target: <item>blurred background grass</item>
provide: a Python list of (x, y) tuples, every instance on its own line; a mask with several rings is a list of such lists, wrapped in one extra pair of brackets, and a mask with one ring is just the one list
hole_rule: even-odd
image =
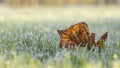
[(72, 5), (84, 5), (82, 4), (87, 5), (112, 5), (110, 4), (115, 5), (119, 5), (120, 3), (120, 1), (118, 0), (0, 0), (1, 3), (6, 4), (13, 6), (32, 6), (45, 5), (51, 5), (56, 6), (57, 5), (61, 6)]
[[(90, 20), (95, 19), (93, 20), (101, 19), (110, 19), (111, 21), (111, 17), (113, 19), (119, 19), (120, 17), (120, 0), (0, 0), (0, 21), (7, 21), (7, 19), (14, 20), (21, 20), (26, 21), (26, 20), (30, 21), (32, 20), (37, 21), (44, 20), (42, 21), (48, 20), (57, 21), (62, 19), (65, 20), (71, 20), (76, 21), (74, 20), (78, 21), (83, 20), (87, 21), (88, 19)], [(102, 20), (98, 20), (100, 21)]]

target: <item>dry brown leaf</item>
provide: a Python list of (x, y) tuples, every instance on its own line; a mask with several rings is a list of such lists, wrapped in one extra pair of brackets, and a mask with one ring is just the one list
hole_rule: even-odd
[(106, 33), (102, 35), (102, 36), (95, 44), (95, 46), (101, 46), (101, 43), (105, 42), (107, 38), (108, 34), (108, 32), (106, 32)]
[(60, 36), (60, 45), (59, 43), (60, 47), (60, 48), (64, 46), (67, 48), (68, 47), (73, 48), (76, 44), (77, 46), (80, 45), (80, 47), (84, 47), (87, 46), (88, 48), (89, 49), (90, 49), (92, 45), (99, 46), (102, 44), (100, 43), (101, 41), (104, 42), (105, 42), (105, 41), (107, 38), (107, 31), (101, 38), (101, 39), (96, 42), (95, 41), (95, 33), (93, 33), (90, 35), (88, 26), (85, 22), (82, 22), (75, 24), (71, 26), (67, 29), (63, 30), (57, 30), (57, 31)]

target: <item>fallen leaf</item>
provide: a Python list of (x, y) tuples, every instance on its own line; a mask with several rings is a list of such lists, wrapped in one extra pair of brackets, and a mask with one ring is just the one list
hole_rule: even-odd
[(76, 24), (75, 24), (71, 26), (67, 29), (63, 30), (57, 30), (58, 33), (60, 37), (60, 43), (59, 44), (60, 48), (64, 46), (64, 47), (69, 48), (67, 47), (74, 48), (75, 45), (78, 46), (80, 45), (80, 47), (84, 47), (87, 46), (89, 50), (90, 48), (91, 50), (91, 46), (94, 46), (92, 45), (100, 47), (101, 43), (101, 42), (105, 42), (107, 38), (108, 34), (107, 36), (108, 33), (107, 32), (104, 34), (103, 35), (96, 43), (95, 40), (95, 33), (91, 33), (91, 35), (90, 35), (88, 26), (85, 22), (81, 22)]
[(102, 35), (102, 36), (95, 44), (95, 46), (101, 47), (104, 42), (106, 41), (108, 34), (108, 32), (106, 32), (106, 33)]

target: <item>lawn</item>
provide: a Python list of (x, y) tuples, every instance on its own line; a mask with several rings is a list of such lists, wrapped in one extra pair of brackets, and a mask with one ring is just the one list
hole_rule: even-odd
[[(119, 6), (110, 6), (102, 7), (86, 6), (74, 7), (70, 6), (72, 7), (47, 7), (27, 8), (19, 8), (4, 7), (0, 7), (0, 68), (119, 68), (120, 66), (120, 10)], [(90, 32), (95, 32), (96, 34), (96, 40), (98, 40), (103, 33), (108, 32), (108, 38), (105, 43), (105, 48), (100, 51), (99, 53), (97, 47), (93, 52), (92, 48), (89, 52), (86, 48), (79, 50), (77, 48), (74, 50), (66, 49), (64, 48), (60, 49), (58, 45), (60, 40), (59, 36), (56, 30), (59, 29), (65, 29), (74, 24), (81, 21), (85, 21), (89, 26)]]

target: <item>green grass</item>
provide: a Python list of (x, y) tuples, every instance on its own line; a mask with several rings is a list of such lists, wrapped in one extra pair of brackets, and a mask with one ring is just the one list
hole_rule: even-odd
[[(0, 68), (119, 68), (120, 66), (120, 16), (120, 12), (119, 14), (120, 9), (116, 7), (109, 7), (105, 8), (105, 7), (100, 8), (94, 7), (84, 7), (78, 8), (80, 7), (74, 8), (69, 8), (71, 7), (65, 8), (51, 8), (53, 10), (50, 10), (50, 8), (42, 8), (32, 10), (28, 9), (7, 9), (9, 8), (4, 9), (1, 7), (0, 12), (1, 16), (0, 17)], [(56, 31), (58, 29), (64, 29), (70, 26), (71, 25), (84, 20), (86, 21), (89, 26), (90, 30), (90, 32), (95, 32), (96, 34), (96, 40), (98, 40), (102, 34), (108, 31), (108, 38), (105, 44), (105, 48), (100, 52), (99, 53), (97, 47), (94, 51), (90, 50), (89, 52), (86, 48), (79, 50), (77, 48), (74, 50), (65, 49), (61, 49), (58, 47), (60, 39), (59, 36)], [(90, 12), (92, 13), (88, 13), (88, 11)]]

